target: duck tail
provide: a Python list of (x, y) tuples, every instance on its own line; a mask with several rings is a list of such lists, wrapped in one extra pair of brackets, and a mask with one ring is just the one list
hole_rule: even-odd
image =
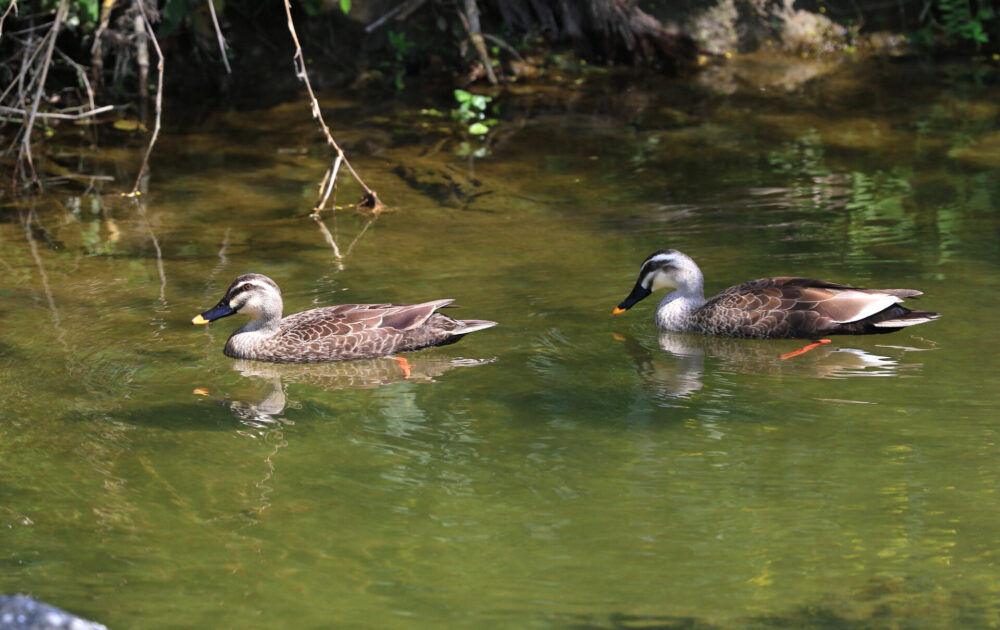
[(909, 311), (905, 313), (886, 320), (872, 324), (879, 328), (900, 328), (929, 322), (939, 318), (940, 314), (935, 312), (927, 311)]
[(453, 332), (454, 335), (463, 335), (488, 328), (497, 325), (497, 322), (486, 320), (457, 320), (457, 325)]

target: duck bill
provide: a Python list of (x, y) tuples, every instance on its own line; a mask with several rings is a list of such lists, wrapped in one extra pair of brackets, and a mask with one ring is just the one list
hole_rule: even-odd
[(192, 324), (200, 325), (207, 324), (212, 321), (234, 314), (236, 311), (230, 307), (227, 301), (223, 298), (215, 307), (196, 316), (192, 320)]
[(652, 293), (651, 289), (644, 287), (641, 282), (637, 282), (629, 295), (613, 310), (613, 314), (617, 315), (623, 313), (640, 301)]

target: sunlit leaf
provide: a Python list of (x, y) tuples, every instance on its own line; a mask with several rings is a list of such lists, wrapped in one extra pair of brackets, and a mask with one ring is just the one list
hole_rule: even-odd
[(145, 126), (137, 120), (131, 119), (121, 119), (116, 121), (112, 124), (114, 128), (119, 130), (126, 131), (146, 130)]

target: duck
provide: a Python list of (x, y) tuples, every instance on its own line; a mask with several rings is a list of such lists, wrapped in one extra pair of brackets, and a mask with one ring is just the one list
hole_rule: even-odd
[(921, 291), (909, 289), (866, 289), (801, 277), (771, 277), (748, 281), (728, 288), (708, 299), (704, 298), (703, 273), (691, 257), (675, 249), (662, 249), (648, 256), (641, 265), (637, 281), (629, 295), (613, 310), (613, 314), (621, 314), (655, 291), (668, 288), (675, 289), (664, 297), (655, 311), (654, 320), (659, 329), (678, 332), (694, 332), (720, 336), (763, 339), (808, 338), (838, 334), (871, 334), (886, 333), (939, 319), (940, 313), (909, 309), (900, 305), (903, 299), (922, 295)]
[(435, 311), (451, 305), (453, 299), (442, 299), (416, 304), (345, 304), (316, 308), (282, 317), (283, 302), (280, 288), (272, 279), (262, 274), (250, 273), (236, 277), (216, 306), (194, 317), (191, 324), (202, 325), (238, 313), (248, 315), (251, 320), (231, 334), (224, 347), (224, 354), (232, 358), (283, 363), (306, 363), (390, 357), (398, 353), (454, 343), (467, 334), (494, 326), (496, 322), (485, 320), (457, 320)]

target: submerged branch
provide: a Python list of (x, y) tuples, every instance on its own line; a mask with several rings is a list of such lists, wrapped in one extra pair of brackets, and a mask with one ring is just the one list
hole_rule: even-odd
[[(382, 205), (376, 193), (366, 185), (348, 161), (344, 152), (334, 139), (322, 115), (319, 104), (308, 77), (305, 60), (292, 17), (289, 0), (283, 0), (287, 18), (287, 25), (296, 49), (293, 59), (296, 69), (296, 74), (305, 84), (310, 98), (313, 117), (317, 119), (329, 145), (337, 152), (338, 156), (335, 166), (341, 161), (363, 190), (364, 195), (357, 205), (375, 212), (381, 211)], [(334, 184), (333, 180), (336, 174), (331, 172), (329, 182), (324, 181), (326, 186), (332, 188)], [(321, 206), (314, 209), (315, 213), (320, 212), (323, 208)]]
[(338, 153), (336, 158), (330, 169), (327, 172), (320, 186), (321, 196), (316, 205), (314, 213), (317, 217), (319, 213), (324, 207), (335, 187), (337, 174), (344, 157), (342, 153)]

